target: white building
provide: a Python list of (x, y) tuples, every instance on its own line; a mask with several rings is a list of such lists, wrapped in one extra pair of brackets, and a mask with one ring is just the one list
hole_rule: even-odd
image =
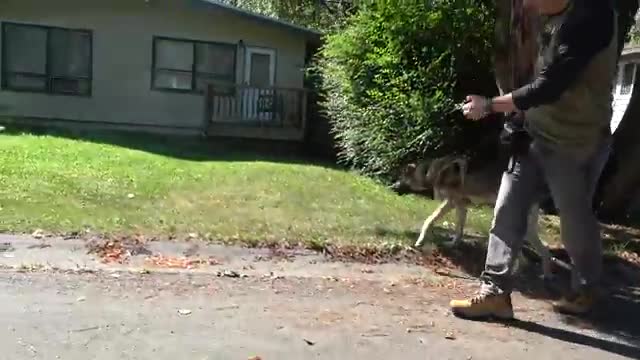
[(636, 75), (637, 64), (640, 63), (640, 46), (630, 46), (623, 49), (618, 66), (618, 76), (613, 91), (613, 113), (611, 121), (611, 128), (612, 134), (616, 130), (629, 104), (633, 91)]

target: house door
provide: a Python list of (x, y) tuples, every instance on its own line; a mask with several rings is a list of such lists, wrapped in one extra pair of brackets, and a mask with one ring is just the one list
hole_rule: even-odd
[(245, 59), (245, 81), (248, 86), (244, 91), (243, 97), (244, 119), (250, 121), (268, 122), (274, 120), (275, 115), (274, 108), (275, 103), (273, 87), (275, 83), (275, 51), (272, 49), (256, 48), (249, 47), (246, 52)]

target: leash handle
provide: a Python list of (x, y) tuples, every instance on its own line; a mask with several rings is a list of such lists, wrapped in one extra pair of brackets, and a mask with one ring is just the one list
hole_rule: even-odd
[(453, 108), (452, 113), (458, 111), (462, 111), (465, 104), (467, 104), (467, 103), (466, 99), (465, 101), (457, 103)]

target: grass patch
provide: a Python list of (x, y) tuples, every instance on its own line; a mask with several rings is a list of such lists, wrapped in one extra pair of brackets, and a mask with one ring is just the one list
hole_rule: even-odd
[[(268, 153), (251, 141), (232, 142), (200, 141), (190, 138), (94, 131), (90, 133), (47, 130), (47, 134), (31, 130), (27, 133), (10, 130), (0, 133), (0, 233), (30, 233), (37, 229), (59, 234), (80, 233), (87, 230), (112, 235), (142, 235), (161, 238), (180, 238), (194, 234), (210, 240), (251, 244), (277, 243), (302, 244), (313, 249), (323, 249), (327, 244), (391, 249), (412, 244), (423, 221), (437, 206), (437, 202), (413, 196), (398, 196), (373, 180), (328, 165), (316, 164), (291, 155), (296, 150), (287, 148), (275, 149), (273, 144), (268, 144)], [(640, 252), (640, 232), (632, 228), (608, 226), (604, 229), (605, 250), (611, 254), (627, 253), (637, 257)], [(486, 239), (493, 212), (488, 207), (471, 208), (465, 232), (481, 240)], [(540, 226), (541, 238), (554, 246), (560, 245), (558, 218), (545, 216)], [(453, 232), (454, 213), (450, 213), (432, 239), (437, 244), (444, 234)]]
[[(410, 244), (424, 219), (438, 203), (411, 196), (400, 197), (370, 179), (327, 166), (308, 164), (292, 157), (269, 158), (212, 147), (210, 143), (199, 142), (189, 138), (162, 138), (151, 136), (108, 134), (86, 136), (59, 133), (54, 135), (0, 133), (0, 232), (28, 233), (37, 229), (57, 233), (81, 232), (89, 229), (94, 232), (120, 234), (142, 234), (161, 237), (179, 237), (194, 233), (210, 239), (224, 241), (305, 243), (316, 248), (327, 242), (335, 244)], [(490, 209), (478, 209), (471, 212), (468, 232), (486, 233), (490, 220)]]

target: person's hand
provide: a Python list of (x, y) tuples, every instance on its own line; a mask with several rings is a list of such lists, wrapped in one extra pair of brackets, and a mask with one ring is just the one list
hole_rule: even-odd
[(466, 97), (466, 102), (463, 106), (462, 110), (465, 117), (472, 120), (478, 120), (483, 118), (488, 115), (488, 111), (490, 104), (490, 99), (481, 96), (475, 95), (470, 95)]

